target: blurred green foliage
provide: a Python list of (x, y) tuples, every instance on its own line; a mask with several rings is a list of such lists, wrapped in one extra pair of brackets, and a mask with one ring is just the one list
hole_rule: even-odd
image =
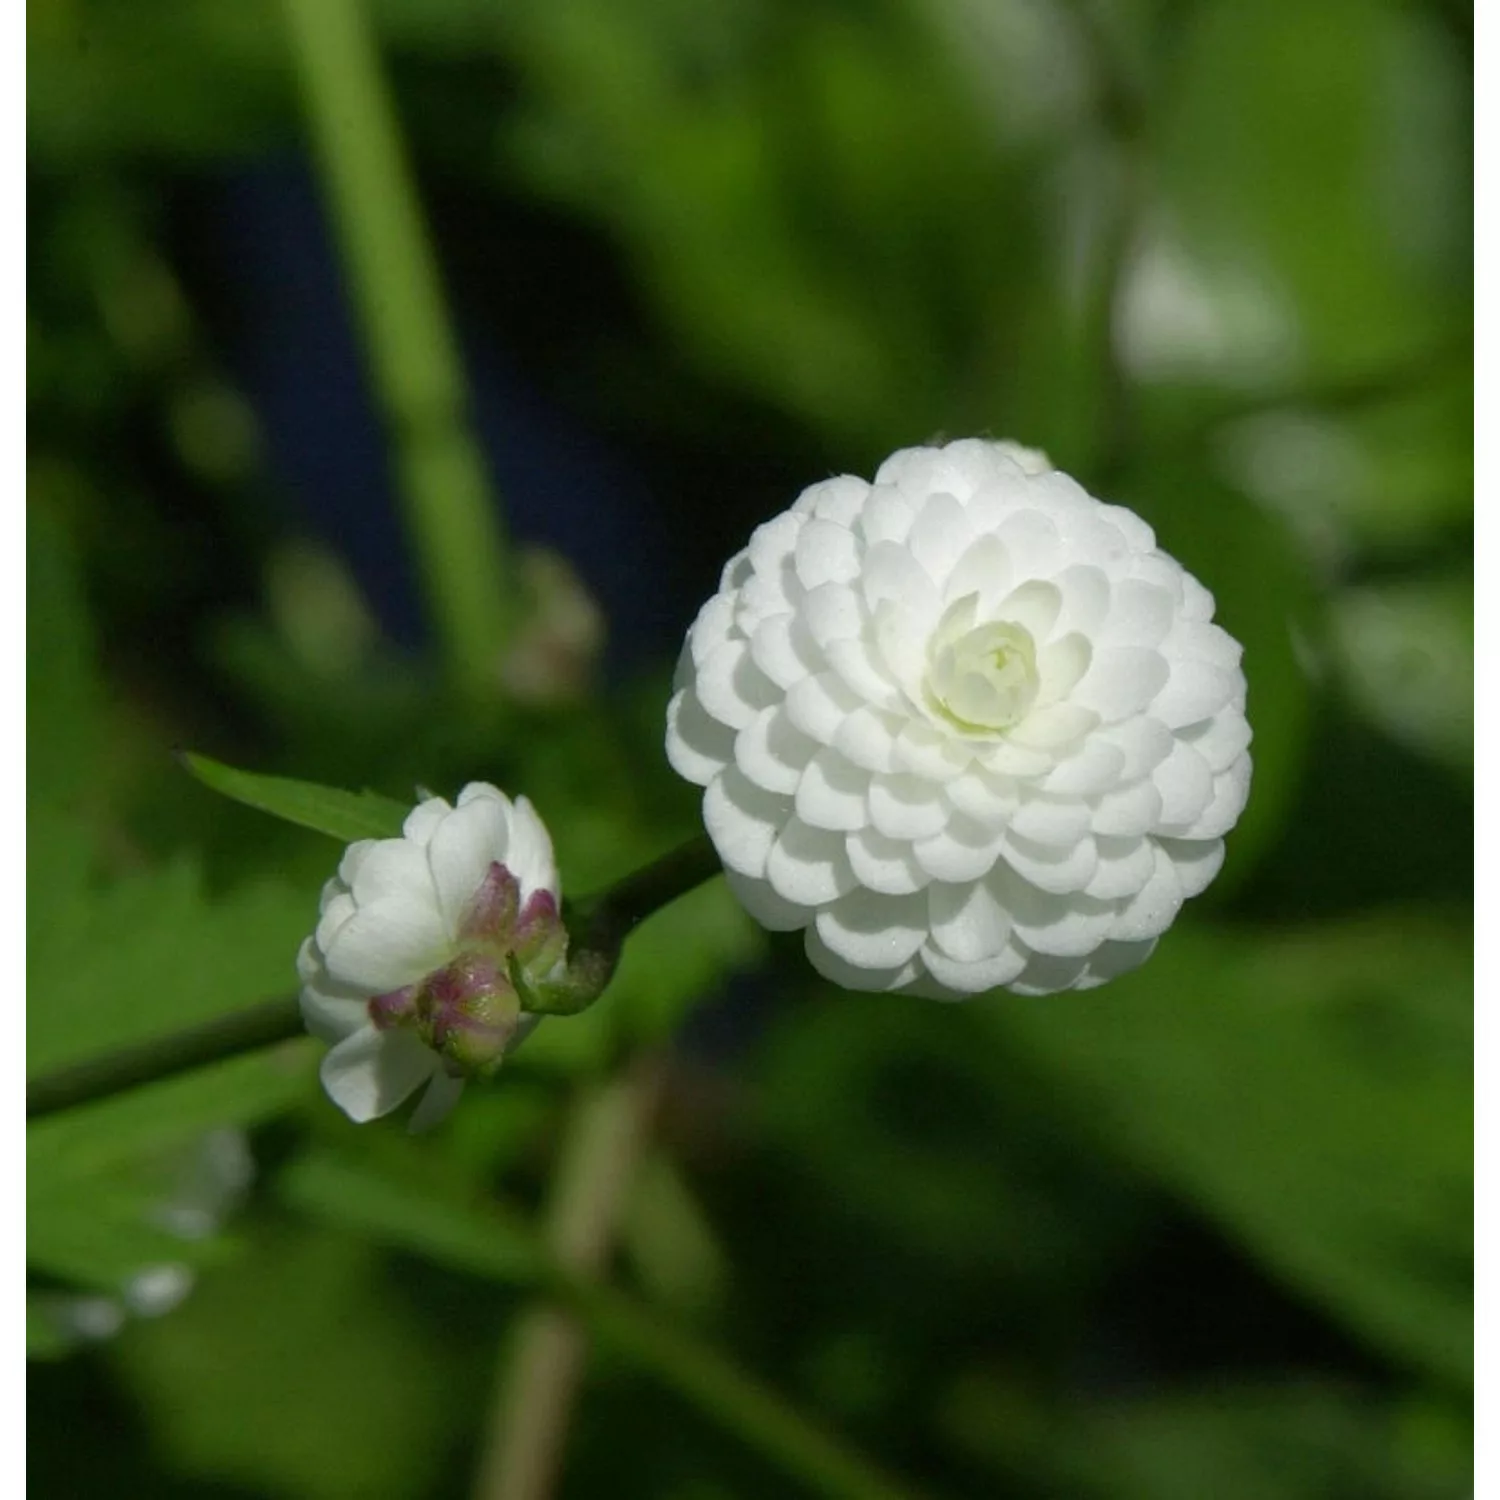
[[(442, 262), (476, 319), (557, 405), (616, 444), (663, 494), (670, 526), (722, 558), (800, 485), (939, 434), (1015, 436), (1139, 511), (1211, 590), (1246, 651), (1257, 780), (1222, 881), (1186, 914), (1145, 969), (1092, 996), (940, 1007), (832, 991), (710, 885), (648, 922), (601, 1006), (538, 1035), (435, 1136), (346, 1124), (318, 1094), (313, 1044), (300, 1041), (41, 1121), (28, 1131), (29, 1346), (37, 1361), (31, 1453), (41, 1492), (401, 1498), (467, 1493), (517, 1287), (480, 1202), (540, 1203), (578, 1091), (644, 1048), (672, 1053), (668, 1101), (620, 1230), (626, 1281), (933, 1493), (1148, 1500), (1469, 1494), (1472, 682), (1469, 25), (1463, 6), (1419, 0), (513, 0), (386, 0), (373, 6)], [(531, 796), (550, 822), (570, 892), (602, 886), (694, 831), (697, 806), (659, 751), (669, 662), (561, 701), (465, 703), (384, 638), (342, 561), (308, 540), (266, 466), (260, 420), (229, 374), (211, 294), (169, 211), (183, 186), (300, 148), (304, 135), (280, 9), (265, 0), (50, 0), (29, 7), (28, 1071), (36, 1074), (285, 992), (337, 846), (213, 797), (172, 763), (172, 746), (395, 799), (480, 776)], [(560, 1493), (692, 1497), (784, 1494), (786, 1482), (610, 1349), (596, 1356)], [(222, 1126), (248, 1129), (259, 1175), (241, 1212), (190, 1239), (165, 1216), (184, 1151)], [(135, 1317), (134, 1278), (167, 1264), (199, 1278), (181, 1307)], [(79, 1412), (103, 1401), (120, 1441), (77, 1445)], [(568, 282), (578, 244), (616, 298)], [(132, 1314), (114, 1338), (96, 1317), (99, 1301)]]

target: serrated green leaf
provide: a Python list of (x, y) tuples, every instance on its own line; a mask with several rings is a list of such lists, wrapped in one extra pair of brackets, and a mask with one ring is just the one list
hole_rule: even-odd
[(302, 827), (325, 834), (346, 843), (362, 839), (399, 837), (410, 807), (368, 790), (356, 793), (292, 779), (241, 771), (194, 752), (184, 752), (180, 758), (186, 769), (206, 786), (246, 805)]

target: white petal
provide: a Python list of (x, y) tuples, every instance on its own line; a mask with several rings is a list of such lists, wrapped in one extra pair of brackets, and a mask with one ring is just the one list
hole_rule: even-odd
[(780, 688), (788, 688), (798, 681), (821, 670), (824, 664), (821, 652), (801, 615), (778, 614), (765, 619), (755, 628), (750, 644), (752, 659), (765, 675)]
[(1157, 841), (1161, 849), (1173, 862), (1184, 896), (1190, 898), (1199, 894), (1211, 883), (1222, 867), (1225, 855), (1225, 847), (1221, 839), (1185, 840), (1161, 838)]
[(1193, 839), (1218, 839), (1233, 827), (1242, 812), (1248, 797), (1251, 769), (1250, 759), (1245, 755), (1226, 772), (1215, 777), (1213, 798), (1198, 817), (1185, 827), (1166, 827), (1164, 819), (1162, 830), (1178, 837)]
[(1237, 676), (1240, 672), (1243, 650), (1240, 644), (1218, 625), (1184, 618), (1179, 620), (1163, 646), (1164, 654), (1183, 660), (1197, 660)]
[(922, 721), (910, 720), (902, 728), (895, 744), (895, 760), (897, 767), (933, 781), (947, 782), (960, 775), (972, 763), (973, 755), (950, 735), (939, 731)]
[(965, 998), (1003, 986), (1009, 986), (1025, 965), (1025, 958), (1019, 949), (1009, 945), (993, 956), (971, 962), (956, 960), (929, 944), (922, 952), (922, 959), (933, 979), (951, 993), (944, 998)]
[(1168, 757), (1152, 774), (1152, 781), (1161, 795), (1162, 805), (1158, 823), (1161, 828), (1185, 827), (1193, 823), (1206, 809), (1214, 794), (1214, 778), (1203, 759), (1187, 744), (1178, 741)]
[(1121, 783), (1133, 782), (1145, 776), (1168, 757), (1175, 742), (1172, 733), (1156, 720), (1146, 715), (1140, 715), (1100, 730), (1095, 739), (1116, 747), (1124, 753), (1125, 761), (1118, 777)]
[(747, 640), (732, 640), (716, 648), (705, 660), (696, 679), (695, 690), (704, 709), (716, 720), (736, 730), (743, 728), (762, 709), (773, 705), (782, 695), (777, 688), (754, 663)]
[(794, 816), (779, 833), (767, 859), (766, 877), (776, 892), (786, 900), (805, 906), (819, 906), (833, 901), (858, 884), (845, 852), (843, 836), (811, 827)]
[(1019, 792), (1015, 782), (1008, 778), (995, 775), (978, 765), (971, 765), (964, 773), (947, 784), (944, 793), (955, 807), (988, 828), (995, 829), (1006, 825), (1019, 803)]
[(764, 576), (778, 574), (783, 564), (791, 555), (807, 518), (793, 511), (786, 511), (757, 527), (751, 536), (748, 547), (751, 564), (756, 574)]
[(302, 984), (299, 1000), (304, 1023), (313, 1035), (330, 1044), (337, 1043), (369, 1023), (367, 997), (336, 983), (328, 976), (320, 954), (313, 939), (305, 939), (299, 954), (297, 967)]
[(735, 897), (756, 922), (770, 931), (793, 931), (806, 926), (812, 914), (810, 909), (788, 901), (777, 894), (768, 881), (751, 879), (731, 869), (725, 869), (726, 882)]
[(913, 851), (919, 863), (933, 878), (951, 882), (964, 882), (982, 878), (993, 868), (1000, 851), (1003, 834), (957, 812), (943, 827), (931, 835), (914, 840)]
[(561, 888), (550, 834), (528, 798), (519, 795), (515, 800), (510, 819), (510, 846), (505, 862), (520, 884), (523, 903), (537, 890), (544, 889), (556, 896)]
[(372, 1025), (353, 1034), (333, 1048), (323, 1059), (319, 1076), (331, 1100), (355, 1122), (362, 1123), (390, 1112), (404, 1102), (439, 1067), (439, 1059), (410, 1032), (398, 1031), (377, 1032)]
[(314, 935), (317, 947), (325, 954), (339, 932), (353, 917), (357, 909), (354, 899), (347, 891), (336, 890), (330, 897), (325, 886), (325, 898), (322, 904), (322, 911)]
[(1059, 591), (1060, 611), (1057, 628), (1059, 632), (1079, 632), (1092, 640), (1098, 636), (1110, 609), (1112, 593), (1109, 577), (1098, 567), (1085, 564), (1073, 564), (1056, 574), (1052, 581)]
[(1096, 652), (1090, 669), (1072, 692), (1071, 703), (1092, 710), (1106, 723), (1118, 722), (1142, 711), (1149, 705), (1168, 679), (1168, 665), (1156, 650), (1137, 647), (1104, 647)]
[(1022, 948), (1024, 963), (1022, 970), (1007, 986), (1013, 993), (1023, 996), (1043, 996), (1083, 988), (1088, 976), (1092, 954), (1062, 956), (1043, 953), (1031, 953)]
[(870, 819), (878, 831), (892, 838), (910, 840), (936, 833), (948, 820), (950, 814), (938, 788), (923, 778), (907, 773), (878, 774), (871, 779), (868, 803)]
[(833, 640), (824, 647), (828, 663), (860, 700), (889, 711), (898, 711), (903, 705), (904, 701), (899, 685), (885, 667), (882, 658), (874, 652), (868, 639)]
[(914, 519), (914, 512), (907, 498), (892, 486), (877, 483), (870, 491), (856, 523), (857, 530), (868, 548), (887, 542), (899, 547), (904, 545)]
[(668, 706), (668, 725), (665, 746), (669, 764), (686, 780), (705, 787), (733, 757), (735, 732), (706, 713), (694, 692), (689, 689), (675, 694)]
[[(1010, 739), (980, 750), (976, 750), (976, 759), (987, 771), (1004, 780), (1025, 780), (1046, 776), (1062, 756), (1071, 753), (1072, 746), (1064, 741), (1056, 750), (1029, 746)], [(1060, 733), (1077, 721), (1048, 718), (1041, 721), (1051, 731)], [(1037, 712), (1052, 716), (1057, 705)]]
[(351, 888), (358, 870), (379, 841), (372, 839), (364, 839), (351, 844), (347, 848), (339, 864), (337, 881), (329, 882), (325, 889), (325, 897), (329, 900), (338, 893), (340, 882), (346, 892)]
[(1175, 919), (1184, 901), (1183, 890), (1172, 861), (1168, 855), (1158, 847), (1153, 847), (1155, 867), (1151, 876), (1142, 888), (1120, 911), (1110, 931), (1110, 938), (1115, 941), (1140, 942), (1158, 937)]
[(690, 660), (699, 668), (715, 650), (733, 638), (736, 598), (733, 593), (717, 593), (705, 602), (689, 630), (686, 642)]
[(1014, 579), (1008, 554), (1002, 542), (991, 533), (980, 537), (969, 546), (948, 575), (943, 592), (942, 603), (945, 608), (960, 599), (972, 594), (977, 596), (980, 606), (987, 616), (996, 602), (1010, 592)]
[(996, 957), (1006, 948), (1012, 929), (1011, 915), (999, 900), (991, 883), (983, 879), (961, 884), (935, 882), (928, 888), (929, 920), (934, 938), (948, 957), (963, 963), (973, 963)]
[(446, 799), (433, 797), (422, 801), (407, 815), (403, 825), (403, 838), (424, 848), (438, 824), (452, 809)]
[(1129, 549), (1134, 552), (1144, 554), (1152, 552), (1156, 546), (1155, 532), (1146, 521), (1128, 508), (1101, 502), (1097, 513), (1122, 535)]
[(791, 797), (770, 792), (755, 785), (735, 766), (730, 766), (711, 783), (704, 795), (703, 814), (706, 829), (724, 865), (754, 879), (764, 878), (767, 859), (778, 832), (792, 814)]
[(1053, 583), (1033, 579), (1017, 586), (995, 606), (995, 618), (1019, 625), (1029, 633), (1039, 645), (1048, 639), (1061, 613), (1061, 593)]
[(434, 1127), (448, 1115), (456, 1104), (464, 1088), (464, 1078), (451, 1076), (440, 1066), (434, 1073), (422, 1098), (413, 1112), (407, 1126), (409, 1134), (420, 1134)]
[(891, 542), (880, 542), (871, 547), (865, 556), (860, 579), (860, 586), (867, 606), (873, 611), (883, 599), (904, 605), (919, 616), (928, 617), (936, 614), (940, 597), (934, 582), (907, 550)]
[(844, 719), (856, 709), (865, 706), (836, 672), (827, 671), (794, 684), (786, 693), (786, 707), (793, 724), (821, 744), (832, 744)]
[(870, 827), (848, 835), (845, 843), (846, 853), (859, 883), (876, 891), (894, 895), (906, 894), (923, 888), (931, 878), (918, 862), (909, 842), (890, 838)]
[(1085, 835), (1075, 843), (1064, 848), (1045, 845), (1021, 838), (1011, 829), (1002, 836), (1000, 853), (1006, 864), (1033, 886), (1050, 894), (1067, 896), (1084, 891), (1097, 871), (1097, 850), (1092, 836)]
[(953, 495), (940, 491), (929, 495), (921, 506), (907, 540), (911, 554), (930, 579), (941, 586), (973, 539), (973, 532), (964, 508)]
[(1010, 832), (1027, 840), (1050, 847), (1067, 848), (1077, 843), (1089, 830), (1092, 809), (1080, 799), (1031, 792), (1023, 800), (1009, 821)]
[(510, 839), (507, 810), (496, 802), (484, 798), (459, 807), (438, 825), (425, 852), (439, 904), (450, 938), (455, 937), (465, 914), (495, 861), (506, 865)]
[(1161, 808), (1161, 796), (1151, 781), (1143, 779), (1105, 794), (1094, 803), (1093, 828), (1094, 834), (1118, 837), (1134, 837), (1152, 832), (1158, 824)]
[(752, 722), (739, 732), (734, 745), (735, 762), (751, 781), (771, 791), (786, 794), (795, 793), (803, 772), (818, 750), (818, 745), (791, 722), (784, 705), (761, 711)]
[(1098, 901), (1081, 894), (1047, 894), (1005, 866), (997, 866), (994, 878), (998, 881), (997, 897), (1011, 913), (1016, 936), (1035, 953), (1063, 957), (1078, 957), (1088, 954), (1109, 935), (1116, 911), (1114, 903)]
[(1119, 838), (1100, 836), (1095, 839), (1099, 865), (1085, 889), (1087, 895), (1105, 900), (1118, 900), (1133, 896), (1143, 888), (1155, 870), (1155, 857), (1151, 841), (1148, 837)]
[(1041, 782), (1042, 789), (1053, 794), (1073, 796), (1093, 796), (1108, 790), (1120, 782), (1126, 759), (1125, 752), (1116, 745), (1097, 737), (1090, 737), (1072, 754), (1056, 766)]
[(853, 763), (871, 771), (890, 771), (895, 769), (894, 753), (896, 736), (902, 721), (892, 714), (868, 707), (859, 707), (841, 722), (834, 739), (834, 747)]
[(1039, 682), (1036, 706), (1043, 707), (1065, 698), (1085, 675), (1092, 660), (1092, 646), (1082, 634), (1073, 632), (1053, 640), (1038, 652), (1036, 660)]
[(1141, 966), (1154, 951), (1159, 940), (1153, 938), (1136, 942), (1106, 941), (1088, 958), (1087, 977), (1077, 985), (1079, 989), (1092, 988)]
[(817, 934), (830, 951), (859, 968), (899, 970), (914, 956), (927, 936), (927, 913), (925, 893), (891, 897), (858, 886), (818, 913), (816, 920)]
[[(377, 841), (359, 862), (351, 892), (356, 906), (365, 906), (377, 901), (415, 901), (419, 903), (436, 902), (436, 895), (426, 854), (426, 844), (402, 838)], [(429, 838), (454, 812), (450, 809), (439, 820)]]
[(1155, 648), (1165, 639), (1174, 622), (1176, 608), (1170, 593), (1152, 583), (1135, 578), (1118, 581), (1114, 587), (1112, 605), (1103, 629), (1103, 636), (1111, 645)]
[(832, 951), (820, 937), (815, 926), (809, 926), (805, 938), (805, 950), (812, 967), (825, 978), (845, 989), (864, 992), (877, 992), (901, 989), (918, 977), (921, 968), (915, 957), (898, 968), (866, 968), (853, 964)]
[(865, 617), (858, 593), (853, 588), (837, 582), (826, 582), (810, 591), (801, 604), (799, 615), (813, 640), (824, 650), (833, 642), (862, 636), (865, 626)]
[(1062, 555), (1062, 546), (1057, 525), (1040, 509), (1026, 508), (1006, 517), (995, 532), (1007, 550), (1013, 577), (1019, 580), (1048, 578), (1057, 569)]
[(816, 483), (804, 489), (794, 504), (794, 509), (845, 527), (852, 525), (860, 513), (871, 488), (867, 482), (854, 476), (844, 475)]
[(1182, 614), (1185, 619), (1193, 621), (1209, 621), (1215, 613), (1215, 601), (1213, 595), (1193, 576), (1184, 572), (1182, 578)]
[(905, 606), (890, 600), (882, 600), (874, 611), (872, 635), (878, 658), (893, 682), (899, 685), (911, 703), (920, 703), (922, 696), (922, 685), (926, 670), (926, 648), (931, 622)]
[(1168, 682), (1151, 704), (1149, 713), (1168, 727), (1174, 729), (1208, 720), (1226, 706), (1243, 686), (1243, 678), (1236, 672), (1232, 674), (1205, 662), (1189, 660), (1173, 662)]
[(867, 800), (871, 777), (869, 772), (855, 765), (835, 749), (825, 748), (818, 751), (806, 767), (795, 786), (797, 815), (812, 828), (848, 832), (864, 827), (868, 821)]
[(1193, 747), (1215, 773), (1225, 771), (1242, 756), (1252, 741), (1251, 729), (1243, 714), (1233, 709), (1220, 713), (1207, 723), (1191, 726), (1180, 733), (1179, 738)]
[(450, 938), (434, 897), (427, 903), (392, 898), (361, 907), (340, 930), (325, 954), (329, 975), (336, 981), (370, 995), (385, 993), (415, 982), (446, 963), (451, 956)]
[[(1049, 705), (1033, 709), (1010, 733), (1011, 742), (1022, 749), (1053, 751), (1046, 769), (1096, 727), (1099, 715), (1092, 709), (1070, 702)], [(989, 761), (992, 767), (998, 762), (993, 756)]]
[(846, 526), (815, 518), (806, 523), (796, 541), (794, 554), (796, 573), (804, 587), (810, 591), (827, 582), (846, 582), (856, 577), (860, 569), (860, 550), (855, 538)]

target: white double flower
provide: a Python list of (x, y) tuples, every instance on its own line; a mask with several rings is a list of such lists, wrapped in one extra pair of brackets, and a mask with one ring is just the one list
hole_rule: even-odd
[(1240, 645), (1211, 622), (1215, 603), (1207, 590), (1157, 547), (1150, 526), (1128, 510), (1098, 502), (1038, 453), (1009, 443), (970, 440), (894, 453), (870, 483), (845, 475), (810, 487), (733, 559), (689, 632), (668, 717), (667, 754), (680, 774), (704, 787), (704, 820), (741, 902), (768, 928), (805, 931), (810, 961), (840, 985), (957, 998), (1003, 985), (1024, 994), (1092, 987), (1144, 961), (1183, 903), (1212, 881), (1249, 790), (1249, 738)]

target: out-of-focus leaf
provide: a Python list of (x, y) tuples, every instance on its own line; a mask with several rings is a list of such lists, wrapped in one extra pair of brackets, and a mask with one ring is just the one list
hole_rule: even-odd
[(1459, 1500), (1472, 1486), (1461, 1434), (1449, 1443), (1440, 1463), (1410, 1450), (1399, 1409), (1369, 1400), (1339, 1386), (1304, 1380), (1282, 1384), (1226, 1384), (1213, 1389), (1173, 1392), (1067, 1411), (1027, 1408), (1008, 1386), (989, 1378), (968, 1375), (949, 1392), (938, 1420), (957, 1448), (1007, 1474), (1026, 1473), (1038, 1487), (1082, 1500), (1237, 1500), (1324, 1500), (1333, 1495), (1358, 1495), (1373, 1500)]
[[(1409, 356), (1467, 314), (1453, 293), (1466, 259), (1463, 68), (1425, 8), (1373, 0), (1326, 0), (1312, 7), (1293, 0), (1266, 0), (1255, 5), (1199, 5), (1185, 15), (1173, 88), (1164, 95), (1152, 144), (1170, 214), (1187, 247), (1217, 280), (1230, 277), (1246, 312), (1277, 306), (1287, 315), (1281, 368), (1260, 373), (1348, 373)], [(1205, 348), (1195, 370), (1202, 379), (1239, 379), (1246, 349), (1238, 339)]]
[(188, 752), (181, 755), (184, 766), (201, 782), (226, 796), (284, 820), (343, 841), (399, 837), (409, 807), (369, 790), (355, 793), (288, 778), (252, 773), (232, 768), (199, 754)]
[(1038, 1000), (998, 997), (983, 1012), (997, 1034), (1052, 1076), (1106, 1145), (1128, 1154), (1185, 1194), (1276, 1270), (1382, 1348), (1456, 1383), (1469, 1381), (1471, 1360), (1472, 1102), (1470, 937), (1461, 921), (1392, 910), (1344, 923), (1244, 936), (1185, 928), (1169, 934), (1148, 964), (1093, 996)]
[(71, 546), (59, 520), (46, 507), (36, 506), (28, 512), (26, 534), (26, 581), (28, 605), (26, 640), (27, 700), (27, 803), (77, 808), (87, 802), (98, 754), (99, 694), (94, 674), (93, 643)]
[(1334, 660), (1352, 697), (1363, 713), (1398, 741), (1464, 774), (1473, 770), (1474, 613), (1472, 579), (1451, 577), (1417, 579), (1347, 588), (1334, 599), (1331, 608), (1330, 633)]
[(465, 1210), (441, 1199), (426, 1182), (406, 1187), (400, 1179), (328, 1152), (311, 1152), (286, 1170), (280, 1180), (280, 1190), (289, 1203), (322, 1221), (422, 1255), (439, 1264), (458, 1268), (477, 1276), (525, 1286), (535, 1285), (541, 1275), (546, 1253), (539, 1237), (528, 1226), (497, 1211)]
[(177, 1467), (192, 1473), (310, 1500), (399, 1500), (425, 1491), (431, 1481), (434, 1446), (444, 1440), (453, 1405), (465, 1401), (460, 1372), (448, 1358), (443, 1328), (408, 1305), (396, 1284), (383, 1277), (379, 1254), (366, 1243), (319, 1229), (261, 1235), (252, 1254), (202, 1279), (192, 1298), (170, 1317), (132, 1327), (117, 1343), (116, 1364), (148, 1415), (158, 1442)]

